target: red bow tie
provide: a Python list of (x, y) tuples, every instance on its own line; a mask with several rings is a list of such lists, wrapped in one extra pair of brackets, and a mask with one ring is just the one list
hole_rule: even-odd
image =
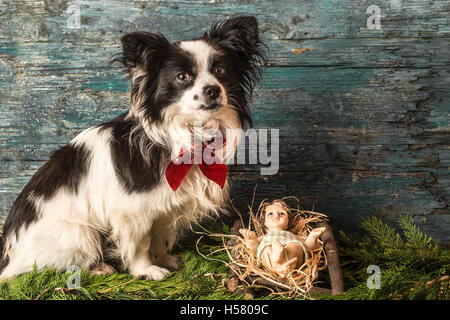
[[(171, 161), (170, 161), (166, 170), (166, 178), (172, 190), (176, 191), (191, 168), (194, 163), (194, 156), (189, 150), (185, 156), (184, 154), (186, 151), (182, 149), (180, 152), (178, 157)], [(202, 149), (202, 156), (201, 158), (202, 162), (198, 164), (198, 165), (204, 176), (218, 184), (222, 188), (224, 187), (227, 176), (227, 166), (220, 161), (212, 151), (207, 159), (208, 164), (205, 161), (204, 152), (205, 148), (210, 148), (215, 144), (211, 143), (209, 144), (203, 144)], [(183, 163), (182, 159), (187, 157), (190, 157), (190, 163)]]

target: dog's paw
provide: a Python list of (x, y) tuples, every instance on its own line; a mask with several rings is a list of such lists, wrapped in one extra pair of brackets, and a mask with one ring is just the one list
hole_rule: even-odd
[(116, 273), (116, 270), (111, 266), (105, 263), (101, 262), (97, 264), (90, 267), (89, 269), (89, 273), (92, 275), (103, 275), (112, 274)]
[(181, 259), (176, 256), (168, 254), (166, 254), (158, 261), (161, 266), (166, 267), (173, 270), (180, 270), (182, 265), (182, 263)]
[(170, 274), (170, 271), (164, 268), (159, 267), (155, 265), (151, 265), (138, 275), (139, 279), (146, 280), (161, 280), (165, 278), (166, 276)]

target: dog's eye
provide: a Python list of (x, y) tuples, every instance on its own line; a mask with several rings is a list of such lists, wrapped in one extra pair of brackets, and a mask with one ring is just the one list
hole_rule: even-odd
[(177, 80), (181, 82), (186, 82), (190, 81), (191, 78), (189, 74), (187, 73), (181, 73), (177, 75)]
[(224, 67), (221, 66), (221, 65), (217, 65), (219, 66), (216, 66), (214, 70), (215, 74), (220, 75), (225, 73), (225, 71)]

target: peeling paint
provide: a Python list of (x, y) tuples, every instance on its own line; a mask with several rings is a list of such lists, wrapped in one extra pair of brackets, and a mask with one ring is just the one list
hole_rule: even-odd
[(291, 50), (293, 54), (301, 54), (305, 52), (306, 51), (312, 51), (315, 49), (310, 47), (308, 48), (295, 48)]

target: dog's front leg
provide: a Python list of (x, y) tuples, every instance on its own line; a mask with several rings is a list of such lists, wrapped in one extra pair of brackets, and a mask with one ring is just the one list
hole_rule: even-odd
[(171, 219), (167, 217), (162, 217), (155, 221), (152, 228), (151, 237), (152, 239), (150, 247), (150, 257), (153, 262), (159, 266), (166, 267), (171, 269), (178, 270), (181, 268), (181, 261), (177, 257), (172, 255), (168, 253), (172, 248), (176, 239), (176, 230), (174, 225)]
[(125, 234), (121, 231), (122, 235), (120, 238), (120, 250), (125, 263), (131, 275), (148, 280), (160, 280), (167, 276), (170, 272), (166, 269), (153, 264), (148, 253), (150, 248), (151, 238), (149, 229), (145, 234), (138, 236), (132, 232)]

